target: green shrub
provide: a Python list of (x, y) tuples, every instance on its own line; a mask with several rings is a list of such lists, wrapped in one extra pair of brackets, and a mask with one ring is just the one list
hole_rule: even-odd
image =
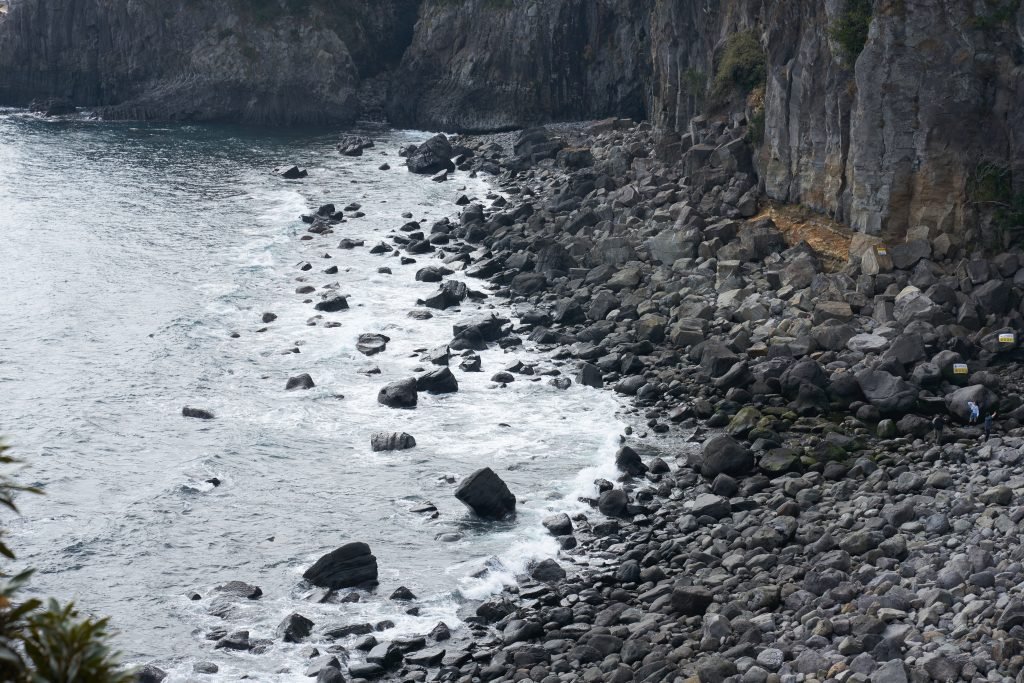
[(715, 75), (713, 91), (717, 99), (725, 98), (731, 91), (738, 90), (744, 94), (748, 93), (757, 86), (764, 84), (767, 74), (766, 58), (755, 30), (750, 30), (734, 34), (728, 38)]
[(829, 37), (839, 45), (843, 59), (850, 67), (854, 64), (861, 53), (867, 41), (869, 29), (873, 14), (872, 0), (847, 0), (846, 6), (840, 15), (830, 26), (828, 31)]
[[(94, 620), (80, 615), (71, 604), (62, 607), (55, 601), (49, 600), (44, 609), (41, 601), (35, 599), (21, 600), (19, 594), (31, 577), (32, 569), (13, 576), (0, 572), (0, 680), (11, 683), (127, 683), (132, 679), (119, 665), (107, 643), (109, 638), (106, 619)], [(6, 453), (7, 447), (0, 442), (0, 505), (17, 514), (15, 496), (24, 493), (41, 493), (38, 489), (18, 484), (10, 471), (21, 463)], [(6, 544), (0, 541), (0, 555), (14, 560), (14, 554)]]
[(980, 210), (991, 215), (992, 225), (995, 229), (1003, 230), (1024, 225), (1024, 192), (1015, 192), (1013, 170), (993, 163), (985, 162), (978, 165), (969, 179), (967, 189), (968, 200)]

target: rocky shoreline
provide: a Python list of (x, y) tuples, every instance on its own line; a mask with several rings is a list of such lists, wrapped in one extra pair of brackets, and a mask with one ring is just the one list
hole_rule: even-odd
[[(518, 364), (493, 375), (496, 384), (545, 373), (556, 387), (572, 381), (608, 388), (629, 399), (631, 428), (616, 459), (621, 481), (600, 481), (592, 515), (556, 515), (544, 522), (563, 548), (559, 558), (538, 563), (520, 584), (470, 610), (468, 633), (451, 635), (442, 625), (423, 637), (380, 643), (364, 628), (350, 660), (346, 647), (308, 648), (316, 680), (663, 681), (798, 683), (805, 681), (1011, 681), (1024, 669), (1024, 614), (1018, 495), (1024, 487), (1020, 344), (1023, 273), (1019, 251), (987, 257), (920, 229), (899, 245), (851, 234), (848, 262), (838, 267), (758, 211), (762, 202), (744, 118), (726, 123), (696, 119), (686, 140), (666, 140), (647, 125), (617, 119), (493, 138), (437, 138), (403, 153), (411, 167), (444, 183), (452, 171), (495, 174), (501, 191), (484, 205), (459, 196), (460, 220), (401, 226), (385, 244), (350, 246), (438, 259), (417, 273), (440, 287), (419, 311), (451, 307), (480, 294), (448, 275), (460, 271), (515, 307), (517, 322), (494, 316), (455, 327), (451, 344), (424, 357), (440, 366), (409, 385), (384, 387), (379, 402), (396, 408), (414, 405), (417, 391), (458, 389), (450, 362), (473, 372), (475, 351), (493, 343), (509, 349), (525, 343), (551, 358), (550, 369)], [(996, 435), (982, 443), (980, 426), (968, 424), (970, 401), (995, 414)], [(309, 238), (331, 234), (334, 206), (309, 215)], [(935, 415), (948, 421), (937, 445), (931, 430)], [(398, 434), (379, 436), (382, 443), (406, 441)], [(507, 490), (496, 497), (507, 514)]]

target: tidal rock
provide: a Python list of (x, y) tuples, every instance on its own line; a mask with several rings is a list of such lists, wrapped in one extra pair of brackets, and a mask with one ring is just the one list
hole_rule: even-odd
[(296, 643), (301, 642), (311, 634), (315, 622), (297, 613), (292, 613), (283, 620), (277, 628), (276, 635), (285, 642)]
[(516, 498), (509, 490), (504, 481), (487, 466), (473, 473), (461, 481), (455, 492), (455, 497), (466, 505), (480, 517), (490, 519), (504, 519), (515, 514)]
[(453, 393), (457, 392), (459, 387), (458, 382), (454, 375), (448, 367), (440, 367), (416, 378), (416, 390), (434, 394)]
[(563, 513), (559, 513), (545, 517), (541, 524), (554, 536), (563, 536), (572, 534), (573, 530), (573, 525), (571, 520), (567, 514)]
[(390, 337), (376, 333), (365, 333), (358, 336), (356, 347), (357, 351), (365, 355), (370, 356), (380, 353), (386, 350), (387, 343), (391, 341)]
[(160, 683), (167, 678), (167, 673), (161, 669), (151, 664), (147, 664), (135, 672), (135, 681), (138, 683)]
[(412, 173), (433, 175), (443, 171), (455, 171), (455, 166), (451, 159), (453, 152), (447, 137), (442, 134), (438, 134), (428, 140), (418, 147), (407, 159), (408, 170)]
[(277, 170), (279, 176), (284, 179), (299, 179), (307, 177), (308, 173), (305, 169), (301, 169), (296, 166), (291, 166), (286, 168)]
[(624, 446), (617, 451), (615, 463), (618, 469), (628, 475), (636, 477), (642, 476), (647, 473), (648, 469), (636, 451), (628, 446)]
[(208, 410), (186, 406), (182, 410), (182, 416), (191, 418), (207, 420), (211, 420), (215, 418), (215, 414)]
[(378, 573), (377, 560), (366, 543), (359, 542), (351, 542), (323, 556), (303, 574), (303, 578), (315, 586), (337, 590), (337, 589), (377, 582)]
[(334, 296), (327, 296), (321, 301), (314, 305), (315, 310), (326, 312), (336, 312), (347, 309), (349, 308), (346, 297), (338, 295)]
[(603, 492), (599, 497), (598, 502), (598, 508), (601, 513), (611, 517), (622, 517), (626, 516), (629, 502), (627, 493), (619, 488)]
[(566, 576), (566, 571), (554, 560), (549, 558), (542, 561), (535, 565), (530, 574), (532, 579), (543, 582), (552, 582), (564, 580)]
[(301, 390), (307, 390), (315, 387), (315, 383), (309, 374), (304, 373), (300, 375), (289, 378), (286, 383), (286, 391)]
[(415, 408), (418, 402), (417, 385), (417, 380), (411, 378), (391, 383), (382, 388), (378, 394), (378, 403), (393, 408)]
[(259, 599), (263, 594), (262, 590), (257, 586), (240, 581), (231, 581), (227, 583), (219, 586), (214, 589), (216, 592), (224, 594), (229, 597), (242, 598), (252, 600)]
[(374, 452), (384, 451), (407, 450), (416, 446), (416, 442), (413, 436), (406, 433), (388, 432), (377, 432), (371, 435), (371, 447)]

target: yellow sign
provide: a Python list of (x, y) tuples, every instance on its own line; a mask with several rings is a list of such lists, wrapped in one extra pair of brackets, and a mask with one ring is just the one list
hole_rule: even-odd
[(960, 363), (953, 364), (953, 370), (954, 374), (959, 375), (964, 375), (968, 374), (968, 365)]
[(887, 254), (887, 249), (886, 247), (882, 245), (878, 245), (876, 248), (878, 255), (882, 256), (886, 256)]
[(1000, 333), (997, 340), (1001, 343), (1006, 343), (1011, 344), (1015, 342), (1015, 335), (1012, 333)]

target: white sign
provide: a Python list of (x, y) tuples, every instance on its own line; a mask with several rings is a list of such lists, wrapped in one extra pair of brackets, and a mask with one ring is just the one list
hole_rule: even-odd
[(1015, 335), (1012, 333), (1000, 333), (998, 339), (999, 343), (1004, 343), (1011, 344), (1015, 342)]
[(964, 375), (968, 374), (968, 365), (961, 363), (955, 363), (953, 366), (953, 370), (954, 374), (959, 375)]

